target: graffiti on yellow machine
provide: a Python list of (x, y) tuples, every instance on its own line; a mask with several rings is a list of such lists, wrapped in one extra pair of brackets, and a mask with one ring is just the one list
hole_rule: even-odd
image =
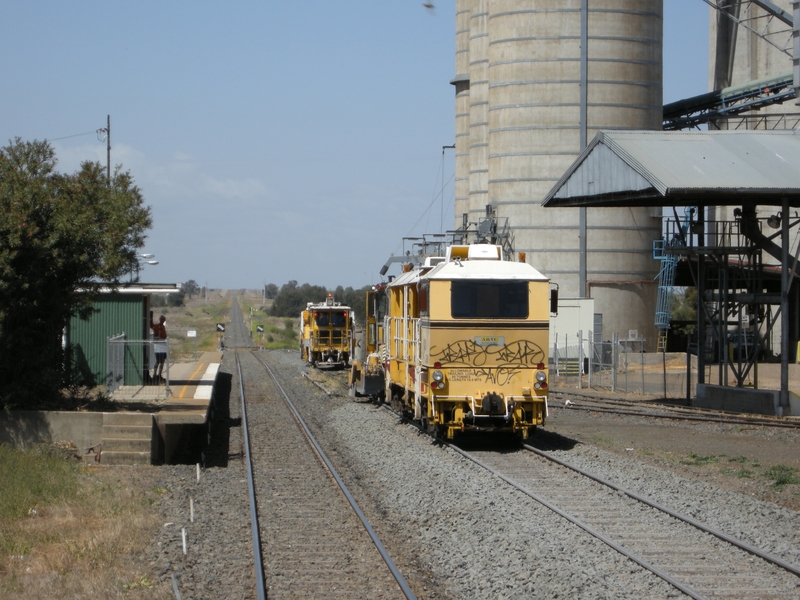
[(301, 312), (300, 319), (300, 349), (302, 358), (311, 365), (320, 368), (344, 368), (348, 366), (349, 362), (352, 332), (354, 325), (353, 312), (350, 307), (334, 301), (333, 296), (329, 294), (323, 303), (308, 303), (306, 309)]
[(427, 258), (421, 266), (406, 265), (404, 272), (385, 286), (386, 312), (376, 353), (383, 358), (386, 395), (433, 434), (450, 439), (462, 431), (505, 431), (525, 440), (531, 431), (546, 421), (548, 394), (548, 338), (550, 313), (556, 311), (557, 291), (551, 288), (549, 280), (520, 256), (520, 262), (505, 260), (501, 246), (490, 244), (450, 245), (444, 257)]

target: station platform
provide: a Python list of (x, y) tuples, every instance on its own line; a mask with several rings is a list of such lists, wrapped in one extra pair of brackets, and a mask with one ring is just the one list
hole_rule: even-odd
[(19, 447), (40, 443), (70, 443), (75, 450), (74, 455), (83, 460), (107, 465), (132, 464), (170, 464), (187, 460), (196, 461), (208, 432), (214, 389), (222, 358), (222, 352), (204, 352), (196, 361), (170, 364), (168, 383), (119, 387), (109, 398), (114, 406), (102, 411), (0, 411), (0, 442)]
[(121, 386), (111, 394), (112, 401), (120, 405), (140, 411), (152, 412), (158, 424), (202, 424), (206, 422), (216, 379), (222, 357), (222, 352), (203, 352), (196, 361), (175, 363), (169, 365), (166, 381), (156, 385)]
[(197, 362), (187, 363), (178, 363), (170, 366), (169, 375), (169, 393), (155, 414), (157, 422), (163, 424), (202, 424), (206, 422), (212, 397), (213, 389), (222, 358), (222, 352), (205, 352), (199, 358)]

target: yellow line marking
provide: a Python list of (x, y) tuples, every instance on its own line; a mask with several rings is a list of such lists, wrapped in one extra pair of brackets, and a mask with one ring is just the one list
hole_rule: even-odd
[[(190, 380), (194, 380), (194, 378), (203, 367), (208, 367), (208, 364), (201, 363), (193, 373), (190, 377)], [(189, 385), (183, 385), (180, 392), (177, 398), (183, 398)]]

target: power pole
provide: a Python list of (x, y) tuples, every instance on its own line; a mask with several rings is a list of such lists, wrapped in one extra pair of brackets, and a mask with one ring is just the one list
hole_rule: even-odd
[(101, 128), (96, 131), (97, 135), (99, 141), (103, 141), (101, 136), (105, 136), (107, 144), (107, 181), (109, 185), (111, 180), (110, 173), (111, 172), (110, 165), (111, 144), (110, 143), (110, 115), (107, 115), (107, 128)]
[(110, 173), (110, 163), (111, 147), (110, 140), (111, 136), (110, 119), (110, 115), (107, 115), (107, 173), (107, 177), (109, 184), (111, 180)]

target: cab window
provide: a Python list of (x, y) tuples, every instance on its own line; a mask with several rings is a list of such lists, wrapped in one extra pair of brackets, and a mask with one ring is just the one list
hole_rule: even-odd
[(429, 283), (425, 282), (420, 285), (418, 294), (419, 310), (421, 316), (428, 316), (429, 312), (429, 308), (428, 304), (429, 300)]
[(527, 318), (529, 313), (528, 300), (528, 281), (452, 281), (451, 286), (451, 317), (456, 318), (482, 318), (523, 319)]

